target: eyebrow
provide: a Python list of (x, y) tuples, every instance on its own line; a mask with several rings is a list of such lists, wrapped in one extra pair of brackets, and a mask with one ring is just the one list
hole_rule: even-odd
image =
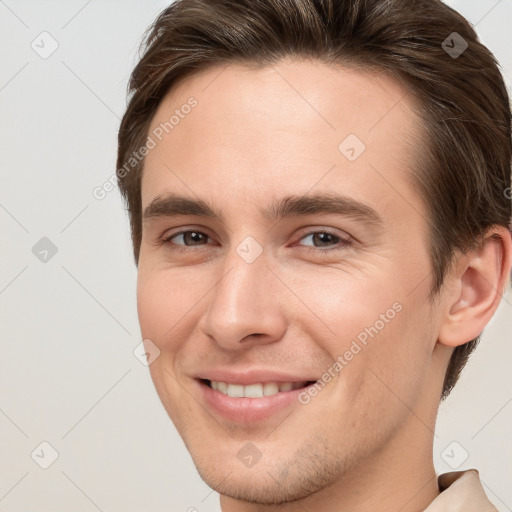
[[(270, 203), (266, 209), (259, 209), (260, 214), (266, 219), (273, 222), (287, 217), (298, 216), (304, 216), (316, 214), (333, 214), (356, 218), (369, 225), (377, 227), (382, 226), (383, 222), (382, 218), (375, 209), (366, 204), (347, 196), (331, 194), (311, 194), (302, 196), (292, 195), (286, 196)], [(154, 218), (187, 215), (216, 219), (225, 222), (222, 214), (206, 201), (173, 194), (167, 194), (163, 196), (156, 196), (144, 210), (143, 217), (144, 222)]]

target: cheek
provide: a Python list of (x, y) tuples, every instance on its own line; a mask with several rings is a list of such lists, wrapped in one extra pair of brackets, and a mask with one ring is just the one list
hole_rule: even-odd
[(363, 392), (364, 399), (377, 412), (377, 416), (386, 414), (391, 418), (405, 417), (419, 403), (426, 388), (431, 360), (431, 338), (429, 324), (430, 313), (426, 304), (418, 305), (403, 300), (400, 304), (400, 311), (393, 316), (387, 309), (388, 322), (373, 319), (372, 324), (364, 329), (366, 343), (359, 354), (361, 365), (354, 364), (355, 382), (357, 378), (364, 379), (366, 388)]
[(172, 304), (172, 295), (165, 292), (162, 286), (153, 274), (141, 270), (139, 265), (139, 270), (137, 282), (137, 309), (140, 327), (143, 338), (148, 338), (152, 340), (160, 340), (162, 331), (165, 327), (169, 328), (169, 326), (164, 326), (163, 323), (165, 318), (164, 311), (173, 311)]
[(386, 282), (383, 275), (373, 279), (350, 279), (348, 275), (342, 277), (334, 275), (332, 279), (319, 278), (303, 280), (300, 290), (300, 297), (307, 297), (308, 314), (296, 316), (304, 331), (329, 355), (334, 365), (336, 360), (341, 364), (330, 370), (340, 375), (341, 389), (347, 399), (352, 402), (359, 400), (364, 407), (371, 403), (380, 408), (383, 402), (401, 407), (399, 397), (407, 403), (415, 401), (419, 395), (428, 371), (431, 348), (430, 317), (432, 313), (425, 298), (420, 293), (409, 295), (402, 290), (399, 283)]
[[(140, 326), (143, 337), (158, 340), (159, 345), (169, 340), (174, 340), (178, 338), (177, 334), (194, 316), (194, 304), (199, 303), (201, 296), (205, 293), (199, 283), (192, 283), (185, 273), (178, 271), (174, 272), (169, 269), (158, 269), (157, 267), (147, 270), (139, 264), (139, 271), (137, 281), (137, 308)], [(166, 347), (160, 347), (162, 351)]]
[(139, 264), (139, 271), (137, 281), (137, 308), (141, 332), (143, 339), (149, 339), (159, 348), (160, 354), (149, 366), (149, 370), (154, 386), (163, 405), (173, 422), (179, 426), (190, 414), (191, 405), (186, 393), (182, 393), (182, 384), (177, 382), (181, 354), (185, 343), (180, 340), (186, 340), (189, 333), (197, 321), (192, 306), (200, 300), (195, 296), (199, 290), (195, 290), (194, 297), (188, 297), (194, 287), (187, 284), (185, 279), (168, 269), (159, 269), (157, 265)]
[(294, 320), (303, 323), (303, 329), (310, 331), (311, 339), (322, 344), (333, 357), (342, 354), (349, 349), (353, 341), (357, 341), (361, 347), (369, 346), (371, 340), (385, 337), (390, 330), (390, 326), (400, 320), (403, 308), (402, 302), (397, 299), (397, 293), (390, 287), (382, 284), (382, 279), (365, 276), (359, 277), (356, 273), (328, 272), (315, 273), (315, 275), (301, 276), (302, 282), (295, 281), (294, 288), (305, 307), (302, 314), (298, 314)]

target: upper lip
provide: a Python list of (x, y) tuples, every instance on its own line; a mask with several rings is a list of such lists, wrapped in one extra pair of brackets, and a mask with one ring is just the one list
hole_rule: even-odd
[(204, 379), (212, 381), (222, 382), (234, 384), (248, 385), (257, 383), (282, 382), (308, 382), (315, 381), (318, 379), (310, 375), (300, 375), (288, 373), (280, 371), (276, 371), (260, 369), (248, 369), (244, 371), (236, 371), (218, 368), (220, 369), (212, 369), (201, 372), (196, 375), (196, 379)]

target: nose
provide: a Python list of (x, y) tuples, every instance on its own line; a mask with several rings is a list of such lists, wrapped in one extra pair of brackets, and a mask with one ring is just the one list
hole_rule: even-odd
[(210, 301), (209, 306), (201, 318), (198, 326), (201, 332), (213, 340), (221, 347), (228, 350), (245, 350), (253, 346), (276, 342), (282, 338), (286, 329), (286, 319), (280, 296), (283, 292), (283, 285), (270, 269), (264, 251), (255, 261), (249, 262), (245, 261), (234, 248), (226, 258), (222, 273), (209, 295)]

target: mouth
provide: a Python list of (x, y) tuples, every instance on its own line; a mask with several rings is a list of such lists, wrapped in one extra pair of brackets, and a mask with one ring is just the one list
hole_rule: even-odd
[(317, 383), (318, 381), (284, 382), (256, 382), (248, 384), (230, 383), (199, 378), (195, 380), (199, 385), (200, 397), (206, 408), (223, 420), (236, 423), (253, 424), (290, 414), (292, 408), (299, 407), (304, 410), (299, 399), (300, 394), (306, 392), (309, 387)]
[(266, 396), (272, 396), (276, 394), (299, 389), (303, 389), (315, 383), (317, 381), (287, 382), (263, 382), (243, 385), (245, 384), (230, 383), (205, 379), (200, 379), (201, 382), (212, 389), (232, 398), (262, 398)]

